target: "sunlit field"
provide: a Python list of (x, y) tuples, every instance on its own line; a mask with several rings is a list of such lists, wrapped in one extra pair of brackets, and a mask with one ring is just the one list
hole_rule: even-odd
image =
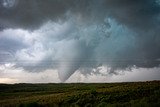
[(0, 107), (12, 107), (10, 106), (22, 107), (71, 107), (69, 106), (76, 107), (159, 107), (160, 105), (160, 81), (148, 81), (146, 82), (139, 82), (117, 83), (66, 83), (52, 84), (54, 83), (46, 84), (15, 84), (11, 85), (7, 84), (0, 84)]

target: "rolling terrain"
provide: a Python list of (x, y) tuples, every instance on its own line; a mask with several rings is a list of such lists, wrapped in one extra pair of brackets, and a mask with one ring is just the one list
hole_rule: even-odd
[(53, 84), (55, 83), (41, 84), (27, 84), (23, 83), (19, 84), (0, 84), (0, 107), (160, 107), (160, 81), (148, 81), (144, 82), (136, 82), (114, 83), (61, 83)]

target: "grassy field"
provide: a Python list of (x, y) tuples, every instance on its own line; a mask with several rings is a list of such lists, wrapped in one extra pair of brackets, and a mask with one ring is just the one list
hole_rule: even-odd
[(73, 83), (69, 84), (65, 83), (57, 84), (16, 84), (11, 85), (7, 84), (0, 84), (0, 107), (160, 107), (160, 81), (149, 81), (147, 82), (141, 82), (119, 83), (88, 83), (82, 84), (84, 83)]

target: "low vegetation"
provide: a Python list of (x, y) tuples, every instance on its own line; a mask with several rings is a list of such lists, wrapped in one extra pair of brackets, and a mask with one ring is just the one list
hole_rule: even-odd
[(160, 107), (160, 81), (149, 81), (145, 82), (139, 82), (117, 83), (74, 83), (68, 84), (70, 83), (48, 84), (12, 84), (14, 85), (8, 84), (0, 84), (0, 107)]

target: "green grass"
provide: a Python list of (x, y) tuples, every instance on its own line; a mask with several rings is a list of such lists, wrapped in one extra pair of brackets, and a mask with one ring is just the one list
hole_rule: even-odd
[(86, 84), (80, 83), (73, 83), (69, 84), (65, 83), (57, 84), (12, 84), (14, 85), (8, 84), (0, 84), (0, 107), (160, 107), (160, 81), (149, 81), (147, 82), (141, 82), (119, 83), (87, 83)]

